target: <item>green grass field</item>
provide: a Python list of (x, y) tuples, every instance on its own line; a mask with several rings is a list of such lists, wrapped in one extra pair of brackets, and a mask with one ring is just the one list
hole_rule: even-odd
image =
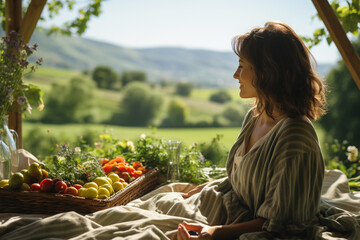
[[(124, 139), (126, 138), (134, 141), (139, 138), (141, 134), (149, 135), (167, 140), (178, 140), (182, 141), (184, 145), (189, 145), (195, 143), (209, 142), (218, 135), (222, 135), (221, 141), (228, 150), (233, 145), (241, 129), (237, 127), (231, 128), (185, 128), (163, 129), (154, 129), (143, 127), (126, 127), (96, 124), (68, 124), (60, 125), (44, 124), (24, 122), (23, 127), (23, 135), (26, 136), (31, 129), (37, 127), (43, 134), (47, 134), (66, 139), (74, 140), (86, 132), (91, 131), (97, 133), (97, 134), (108, 133), (119, 139)], [(325, 132), (320, 127), (315, 125), (315, 126), (321, 143)], [(24, 147), (26, 148), (26, 143), (24, 143)]]
[[(224, 137), (220, 140), (225, 146), (226, 148), (230, 148), (239, 134), (240, 128), (189, 128), (167, 129), (154, 129), (143, 127), (126, 127), (95, 124), (68, 124), (60, 125), (44, 124), (24, 122), (23, 125), (23, 135), (26, 136), (31, 129), (37, 127), (43, 134), (47, 134), (64, 139), (68, 139), (73, 140), (88, 131), (95, 132), (99, 134), (108, 133), (117, 138), (122, 139), (126, 138), (134, 141), (139, 138), (141, 134), (149, 135), (167, 140), (181, 140), (185, 145), (189, 145), (193, 143), (209, 142), (219, 134)], [(24, 147), (26, 147), (26, 143), (24, 143)]]

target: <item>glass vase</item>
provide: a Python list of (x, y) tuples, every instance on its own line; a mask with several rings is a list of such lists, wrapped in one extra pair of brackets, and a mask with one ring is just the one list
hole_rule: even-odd
[(168, 143), (168, 150), (167, 148), (169, 162), (168, 163), (168, 177), (167, 175), (168, 182), (180, 182), (180, 155), (181, 145), (181, 141), (179, 141), (169, 140)]
[(16, 131), (8, 129), (8, 116), (2, 116), (0, 119), (0, 180), (5, 179), (9, 179), (12, 172), (16, 172), (18, 169), (19, 161), (17, 147), (17, 139), (18, 137)]

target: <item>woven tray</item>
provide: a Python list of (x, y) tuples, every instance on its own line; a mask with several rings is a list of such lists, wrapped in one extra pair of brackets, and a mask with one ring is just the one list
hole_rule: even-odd
[(142, 196), (155, 188), (158, 184), (158, 174), (159, 170), (152, 170), (145, 174), (139, 177), (128, 185), (128, 186), (106, 199), (92, 199), (64, 194), (58, 194), (42, 192), (19, 192), (0, 188), (0, 213), (19, 213), (42, 214), (54, 214), (69, 211), (74, 211), (83, 214), (91, 213), (100, 210), (106, 209), (114, 206), (123, 205), (137, 198)]

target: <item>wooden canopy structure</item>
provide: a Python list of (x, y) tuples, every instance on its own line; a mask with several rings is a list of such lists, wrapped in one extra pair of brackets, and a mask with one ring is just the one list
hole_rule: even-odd
[[(336, 45), (349, 70), (359, 89), (360, 89), (360, 58), (345, 33), (339, 21), (329, 3), (327, 0), (312, 0), (313, 3), (325, 25)], [(46, 0), (31, 0), (25, 15), (22, 20), (22, 0), (6, 0), (6, 32), (7, 34), (14, 30), (22, 34), (26, 43), (28, 43), (31, 37), (46, 3)], [(13, 113), (15, 112), (9, 114), (9, 127), (17, 132), (19, 136), (19, 147), (22, 148), (22, 122), (21, 113)]]

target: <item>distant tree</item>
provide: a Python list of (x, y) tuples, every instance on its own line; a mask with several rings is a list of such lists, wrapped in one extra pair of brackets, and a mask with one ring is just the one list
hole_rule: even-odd
[(226, 90), (222, 89), (220, 90), (219, 90), (212, 94), (211, 95), (209, 100), (213, 102), (221, 103), (225, 103), (231, 101), (232, 99), (231, 95)]
[(226, 106), (222, 113), (222, 116), (229, 121), (229, 123), (233, 126), (241, 126), (242, 123), (246, 113), (248, 110), (248, 106), (244, 105), (246, 104), (236, 103), (238, 104), (230, 104)]
[(47, 102), (47, 106), (44, 110), (44, 114), (41, 120), (46, 123), (73, 123), (94, 122), (94, 116), (92, 112), (93, 104), (93, 91), (94, 87), (93, 83), (89, 81), (82, 78), (77, 77), (72, 79), (68, 85), (64, 85), (54, 84), (51, 89), (48, 95)]
[[(344, 62), (341, 60), (334, 69), (331, 70), (327, 77), (326, 82), (330, 89), (330, 92), (328, 96), (328, 113), (320, 119), (320, 123), (324, 127), (328, 141), (334, 138), (341, 141), (345, 140), (349, 141), (349, 143), (360, 147), (360, 140), (359, 136), (360, 130), (360, 92), (355, 83)], [(352, 43), (359, 55), (360, 51), (360, 36), (357, 41)]]
[(185, 103), (178, 99), (173, 99), (169, 104), (167, 112), (167, 116), (163, 121), (162, 126), (165, 127), (181, 127), (185, 126), (186, 120), (188, 116), (189, 110)]
[(141, 71), (127, 71), (122, 73), (121, 78), (122, 85), (123, 87), (130, 83), (131, 82), (135, 81), (142, 82), (146, 82), (147, 78), (146, 73)]
[(118, 76), (117, 75), (113, 69), (107, 66), (98, 66), (93, 70), (92, 77), (92, 78), (95, 82), (98, 88), (108, 89), (112, 89), (117, 81), (118, 80)]
[(176, 94), (183, 96), (190, 96), (191, 92), (193, 87), (192, 84), (188, 83), (184, 83), (180, 82), (181, 83), (177, 83), (176, 86), (175, 90)]
[(113, 115), (112, 122), (117, 124), (131, 126), (149, 126), (156, 117), (161, 110), (162, 102), (162, 98), (159, 94), (153, 93), (151, 89), (147, 84), (138, 82), (134, 82), (127, 85), (123, 90), (123, 96), (122, 100), (120, 104), (120, 112)]

